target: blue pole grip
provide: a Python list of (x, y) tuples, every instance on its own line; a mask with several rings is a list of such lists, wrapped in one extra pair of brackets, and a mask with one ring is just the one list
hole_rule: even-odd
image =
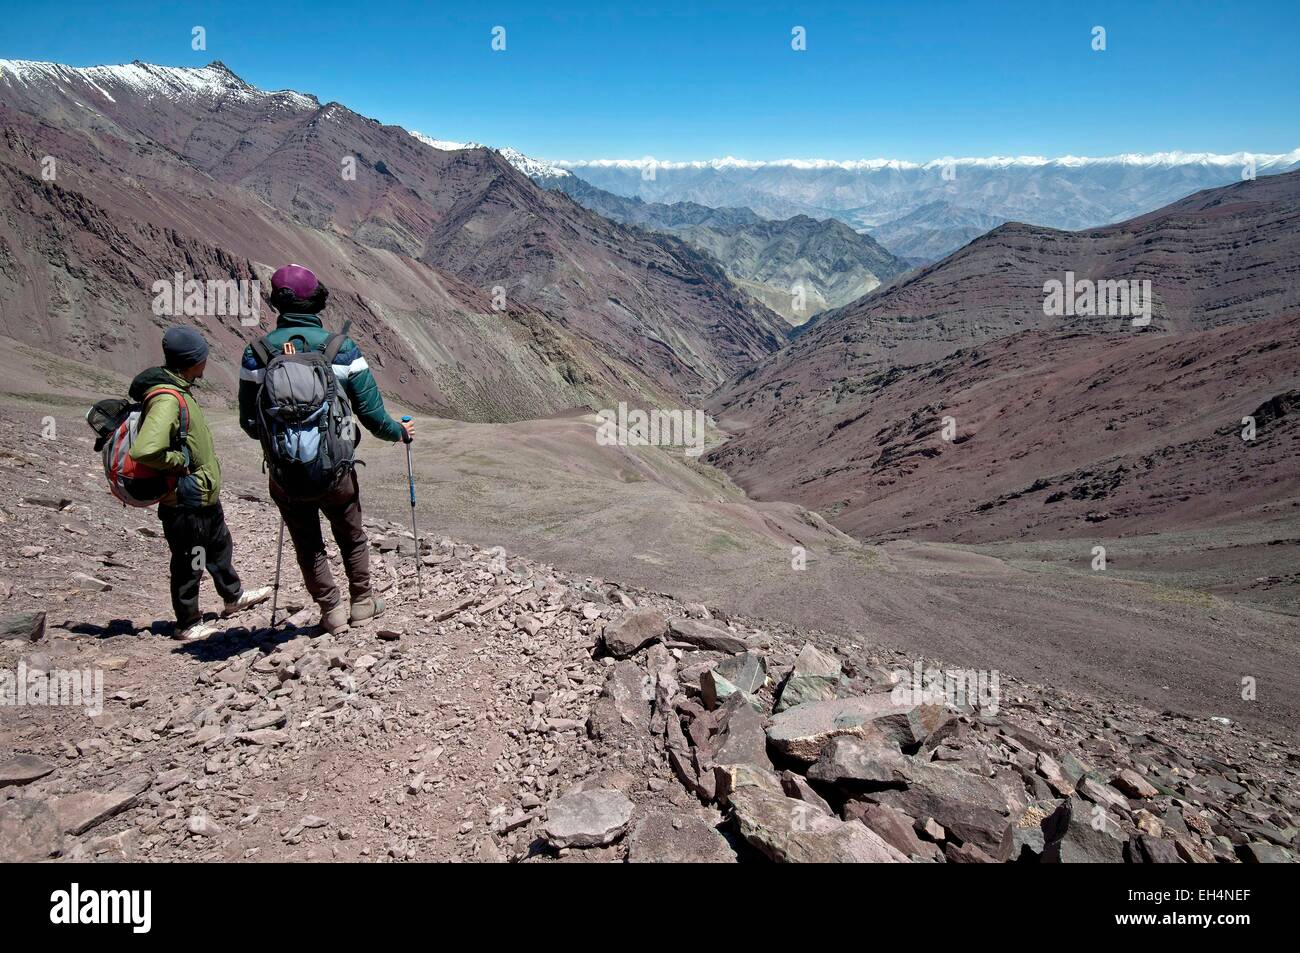
[[(408, 471), (409, 483), (410, 501), (413, 508), (415, 507), (416, 503), (413, 475), (413, 470), (409, 467), (410, 459), (410, 446), (408, 442)], [(409, 415), (405, 415), (401, 418), (403, 423), (409, 423), (412, 419)]]

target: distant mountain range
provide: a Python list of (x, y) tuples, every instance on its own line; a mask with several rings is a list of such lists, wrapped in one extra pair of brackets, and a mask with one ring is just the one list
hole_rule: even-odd
[[(824, 315), (783, 350), (741, 373), (714, 396), (710, 409), (735, 436), (711, 457), (757, 498), (794, 500), (822, 512), (844, 531), (872, 539), (904, 534), (970, 542), (1005, 538), (1017, 532), (1087, 535), (1095, 522), (1108, 521), (1106, 532), (1142, 532), (1217, 519), (1247, 518), (1247, 508), (1295, 494), (1295, 458), (1300, 449), (1300, 364), (1295, 350), (1300, 301), (1300, 172), (1268, 176), (1197, 193), (1157, 211), (1116, 225), (1072, 233), (1017, 224), (1002, 225), (938, 264), (912, 272), (884, 290)], [(1050, 281), (1092, 288), (1106, 280), (1149, 281), (1153, 299), (1150, 325), (1134, 326), (1135, 314), (1059, 314), (1045, 304)], [(1244, 414), (1269, 421), (1266, 434), (1246, 444), (1239, 435)]]
[(216, 344), (210, 383), (233, 395), (235, 361), (251, 331), (233, 317), (179, 318), (151, 313), (152, 285), (177, 273), (199, 279), (265, 279), (276, 265), (293, 260), (313, 267), (331, 289), (328, 323), (350, 320), (385, 390), (415, 405), (467, 419), (502, 420), (544, 415), (575, 406), (605, 406), (622, 397), (660, 406), (700, 400), (724, 379), (780, 346), (789, 327), (781, 318), (737, 290), (714, 261), (675, 237), (620, 226), (583, 208), (564, 195), (540, 188), (499, 153), (483, 149), (447, 151), (430, 147), (404, 131), (296, 91), (259, 91), (218, 62), (198, 70), (145, 64), (81, 68), (23, 61), (0, 61), (0, 333), (47, 351), (73, 350), (114, 370), (131, 371), (156, 356), (160, 329), (178, 320), (200, 322)]
[[(652, 203), (607, 192), (560, 167), (507, 148), (498, 152), (542, 187), (564, 192), (585, 207), (613, 221), (676, 236), (715, 259), (738, 287), (797, 326), (823, 311), (855, 300), (911, 267), (909, 262), (890, 253), (870, 236), (859, 234), (836, 219), (815, 220), (804, 215), (776, 221), (762, 218), (749, 208), (713, 208), (692, 202)], [(450, 151), (483, 148), (480, 144), (435, 140), (415, 131), (415, 137), (437, 148)]]
[(1004, 223), (1004, 218), (957, 206), (947, 201), (937, 200), (928, 203), (897, 219), (867, 229), (867, 233), (898, 256), (913, 264), (927, 264), (941, 259), (977, 237)]
[[(661, 162), (649, 159), (552, 162), (606, 191), (651, 202), (693, 201), (708, 206), (744, 206), (767, 218), (782, 219), (803, 213), (816, 219), (837, 218), (859, 230), (868, 231), (897, 256), (935, 261), (964, 244), (982, 224), (1016, 221), (1063, 229), (1088, 228), (1140, 215), (1196, 191), (1241, 180), (1245, 174), (1266, 175), (1300, 168), (1300, 151), (1280, 155), (1168, 153), (1091, 158), (1004, 157), (942, 159), (921, 163), (887, 160), (836, 161), (820, 160), (747, 161), (730, 158), (697, 162)], [(926, 207), (924, 235), (918, 237), (911, 215)]]

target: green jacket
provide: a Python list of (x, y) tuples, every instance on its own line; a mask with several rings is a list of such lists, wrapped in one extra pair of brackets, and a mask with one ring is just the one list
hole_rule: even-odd
[[(353, 413), (363, 426), (379, 439), (394, 441), (401, 439), (402, 431), (400, 424), (387, 413), (379, 388), (358, 345), (348, 336), (333, 361), (333, 369), (339, 383), (343, 385)], [(294, 340), (298, 352), (321, 349), (330, 335), (317, 315), (285, 313), (279, 316), (276, 329), (266, 336), (271, 350), (278, 351), (287, 341)], [(239, 405), (241, 427), (249, 436), (258, 439), (257, 414), (257, 394), (266, 370), (250, 345), (244, 351), (240, 372)]]
[[(158, 471), (183, 474), (175, 490), (159, 501), (162, 506), (202, 507), (218, 503), (221, 473), (211, 434), (199, 404), (191, 392), (191, 383), (166, 367), (155, 367), (140, 373), (131, 384), (128, 394), (132, 400), (147, 401), (147, 406), (130, 451), (131, 458)], [(163, 393), (150, 401), (149, 396), (162, 387), (177, 389), (184, 395), (189, 418), (186, 443), (183, 449), (177, 447), (180, 424), (180, 405), (173, 396)]]

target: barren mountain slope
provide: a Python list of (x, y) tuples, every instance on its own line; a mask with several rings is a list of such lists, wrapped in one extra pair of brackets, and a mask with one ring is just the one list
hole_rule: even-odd
[[(151, 315), (152, 283), (175, 274), (218, 279), (262, 276), (287, 258), (311, 263), (333, 292), (330, 320), (355, 319), (361, 343), (373, 352), (382, 385), (421, 406), (475, 419), (510, 419), (632, 395), (654, 402), (678, 401), (710, 389), (725, 376), (778, 346), (783, 322), (744, 299), (717, 270), (677, 243), (644, 240), (532, 185), (498, 156), (483, 150), (453, 154), (431, 149), (404, 132), (297, 93), (267, 93), (246, 85), (218, 63), (199, 71), (140, 65), (84, 69), (6, 61), (0, 73), (1, 160), (10, 185), (0, 275), (8, 283), (3, 331), (45, 347), (70, 338), (80, 347), (103, 347), (114, 367), (134, 366), (137, 345), (168, 320)], [(209, 320), (220, 350), (214, 377), (229, 380), (240, 330), (232, 319)], [(493, 309), (492, 286), (506, 287), (505, 309)], [(53, 180), (40, 178), (50, 156)]]
[[(1300, 316), (1285, 319), (1170, 336), (1024, 332), (955, 352), (931, 364), (885, 371), (839, 387), (821, 403), (818, 426), (795, 414), (778, 427), (751, 429), (712, 456), (760, 499), (794, 496), (860, 539), (899, 535), (964, 542), (1142, 533), (1265, 518), (1270, 509), (1287, 508), (1300, 497), (1295, 460), (1300, 448)], [(1256, 437), (1244, 442), (1242, 417), (1255, 418)], [(952, 418), (950, 439), (944, 439), (945, 418)]]
[(649, 203), (604, 191), (573, 175), (537, 175), (534, 180), (552, 189), (563, 191), (585, 207), (615, 221), (675, 235), (716, 259), (736, 285), (796, 326), (828, 308), (848, 304), (908, 269), (908, 265), (870, 237), (859, 234), (837, 219), (816, 220), (803, 214), (777, 221), (762, 219), (746, 208), (710, 208), (690, 202)]
[[(1206, 520), (1230, 506), (1225, 471), (1244, 463), (1224, 428), (1295, 387), (1294, 315), (1300, 307), (1300, 174), (1286, 174), (1203, 193), (1141, 219), (1084, 233), (1058, 233), (1016, 225), (1003, 226), (941, 262), (847, 308), (831, 312), (769, 361), (729, 383), (712, 401), (721, 421), (740, 433), (713, 457), (755, 496), (796, 500), (834, 512), (837, 525), (870, 535), (922, 530), (932, 538), (991, 539), (1023, 525), (1058, 533), (1059, 520), (996, 502), (1000, 494), (1023, 491), (1038, 479), (1075, 484), (1114, 468), (1118, 451), (1137, 454), (1128, 467), (1153, 453), (1186, 455), (1185, 472), (1206, 471), (1205, 496), (1177, 511), (1184, 519)], [(1150, 328), (1134, 328), (1127, 317), (1045, 316), (1043, 284), (1069, 270), (1079, 278), (1150, 278), (1156, 303)], [(1086, 506), (1116, 516), (1142, 511), (1148, 526), (1164, 525), (1136, 498), (1152, 489), (1133, 487), (1131, 500)], [(1281, 465), (1292, 437), (1286, 428), (1281, 444), (1261, 441), (1245, 449)], [(1254, 492), (1285, 473), (1250, 464), (1242, 475)], [(954, 416), (962, 444), (942, 442), (936, 432), (944, 415)], [(1076, 521), (1087, 514), (1060, 505), (1046, 511)], [(892, 493), (900, 500), (893, 509), (881, 500)], [(916, 479), (900, 479), (922, 465)]]

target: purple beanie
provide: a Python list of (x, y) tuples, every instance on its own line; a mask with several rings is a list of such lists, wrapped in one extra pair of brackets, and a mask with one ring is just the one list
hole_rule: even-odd
[(288, 264), (278, 269), (273, 275), (271, 281), (272, 291), (283, 288), (291, 292), (299, 299), (309, 299), (314, 295), (319, 284), (318, 280), (312, 271), (298, 264)]

